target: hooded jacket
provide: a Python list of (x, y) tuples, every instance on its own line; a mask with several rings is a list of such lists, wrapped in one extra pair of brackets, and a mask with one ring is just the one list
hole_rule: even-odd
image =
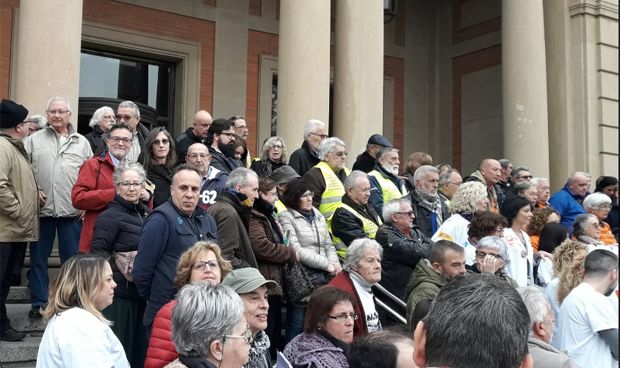
[(422, 259), (417, 265), (410, 279), (407, 289), (407, 320), (410, 327), (412, 323), (412, 316), (416, 306), (420, 302), (424, 300), (434, 300), (443, 286), (447, 284), (447, 280), (435, 271), (432, 267), (428, 259)]

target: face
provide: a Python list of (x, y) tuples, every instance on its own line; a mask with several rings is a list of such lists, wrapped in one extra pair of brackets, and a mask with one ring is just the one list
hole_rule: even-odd
[(538, 195), (537, 201), (541, 203), (545, 203), (549, 200), (551, 191), (549, 182), (545, 180), (540, 180), (538, 183), (537, 187)]
[(531, 186), (531, 187), (524, 191), (523, 194), (524, 198), (525, 198), (533, 205), (535, 205), (537, 201), (538, 197), (538, 193), (537, 188), (536, 186)]
[(50, 103), (50, 104), (46, 112), (46, 115), (48, 123), (51, 126), (57, 131), (65, 130), (69, 124), (69, 120), (71, 116), (71, 112), (68, 110), (68, 106), (66, 101), (54, 101)]
[(214, 252), (209, 250), (210, 251), (203, 252), (194, 260), (190, 276), (190, 282), (202, 281), (210, 283), (212, 285), (218, 285), (221, 281), (221, 270), (216, 256)]
[(240, 294), (245, 306), (245, 310), (244, 315), (253, 334), (255, 334), (267, 328), (267, 323), (269, 306), (268, 301), (268, 290), (266, 286), (262, 286), (252, 292), (244, 294)]
[(248, 129), (246, 121), (243, 119), (236, 119), (234, 123), (234, 132), (245, 140), (247, 140), (249, 133), (249, 129)]
[(569, 189), (571, 193), (577, 195), (581, 196), (585, 196), (589, 188), (588, 181), (586, 177), (582, 175), (576, 175), (575, 177), (569, 185)]
[(431, 194), (436, 194), (438, 187), (438, 180), (439, 174), (435, 172), (428, 172), (423, 178), (416, 181), (416, 187), (423, 190), (425, 192)]
[(526, 205), (519, 210), (516, 217), (514, 218), (513, 223), (518, 225), (519, 227), (524, 228), (528, 225), (533, 216), (530, 205)]
[(135, 115), (134, 110), (131, 108), (127, 107), (117, 108), (117, 118), (119, 122), (124, 122), (130, 125), (133, 131), (135, 132), (138, 124), (140, 120), (140, 117)]
[(243, 146), (237, 146), (234, 151), (234, 158), (238, 160), (242, 160), (243, 156), (245, 150), (244, 150)]
[(372, 284), (378, 283), (381, 279), (381, 257), (377, 249), (367, 247), (363, 249), (363, 256), (359, 263), (354, 267), (354, 271), (355, 271), (367, 281)]
[(547, 223), (552, 223), (550, 222), (556, 223), (560, 223), (561, 218), (560, 217), (557, 213), (552, 213), (548, 216), (547, 221)]
[(392, 223), (396, 228), (402, 232), (406, 232), (413, 227), (413, 224), (415, 217), (411, 204), (409, 202), (401, 203), (401, 204), (398, 212), (392, 215)]
[(394, 175), (398, 175), (400, 162), (399, 160), (399, 156), (398, 152), (394, 151), (390, 151), (381, 156), (380, 161), (383, 168), (388, 172)]
[(104, 114), (99, 122), (99, 126), (102, 131), (105, 132), (109, 131), (110, 127), (116, 122), (116, 118), (113, 111), (109, 111), (105, 113)]
[(544, 336), (542, 336), (542, 338), (545, 342), (550, 343), (553, 333), (553, 324), (555, 320), (554, 317), (553, 312), (549, 304), (547, 302), (547, 305), (546, 312), (544, 316), (544, 320), (542, 321), (541, 326)]
[(133, 170), (125, 170), (122, 174), (118, 185), (116, 189), (121, 198), (129, 202), (134, 203), (138, 203), (143, 186), (143, 181), (140, 177), (138, 173)]
[(530, 181), (533, 177), (529, 171), (523, 170), (524, 171), (519, 171), (517, 176), (514, 178), (513, 183), (516, 184), (520, 183), (521, 182)]
[(217, 366), (221, 368), (239, 368), (245, 365), (249, 359), (250, 344), (244, 337), (249, 331), (248, 323), (246, 322), (245, 317), (242, 317), (233, 330), (232, 335), (226, 336), (221, 357), (221, 361)]
[(247, 196), (250, 207), (254, 202), (256, 198), (258, 198), (258, 178), (250, 174), (247, 185), (242, 186), (238, 185), (235, 189), (239, 192)]
[(274, 162), (278, 162), (281, 160), (283, 151), (283, 146), (282, 142), (277, 142), (269, 149), (268, 154), (269, 159)]
[(108, 262), (106, 262), (104, 268), (104, 277), (99, 288), (99, 290), (95, 296), (93, 302), (96, 308), (100, 311), (112, 304), (114, 296), (114, 290), (117, 285), (113, 279), (113, 274), (110, 266)]
[(299, 200), (299, 208), (303, 211), (310, 212), (312, 209), (313, 192), (312, 192), (308, 190), (304, 193), (302, 195)]
[[(353, 333), (354, 319), (350, 316), (354, 315), (354, 310), (351, 302), (347, 300), (348, 301), (342, 301), (335, 304), (330, 311), (324, 323), (323, 329), (332, 336), (348, 344), (352, 343), (353, 339)], [(344, 322), (342, 322), (329, 317), (345, 316), (349, 316)]]
[(197, 172), (191, 170), (181, 170), (175, 175), (174, 180), (171, 186), (171, 197), (174, 204), (184, 215), (191, 215), (194, 211), (198, 202), (200, 189), (201, 179)]
[(507, 181), (507, 179), (511, 177), (511, 172), (513, 169), (513, 164), (509, 162), (506, 168), (501, 167), (501, 165), (500, 164), (501, 170), (501, 176), (502, 180)]
[(485, 180), (487, 185), (494, 185), (500, 180), (501, 176), (501, 167), (500, 163), (496, 160), (487, 160), (481, 169), (481, 173)]
[(598, 239), (600, 235), (600, 228), (598, 219), (595, 219), (590, 217), (587, 221), (585, 229), (585, 234), (590, 237), (596, 239)]
[(310, 133), (307, 137), (307, 141), (310, 146), (313, 150), (318, 151), (321, 143), (326, 137), (327, 139), (326, 129), (323, 127), (318, 127), (314, 132)]
[(208, 112), (204, 111), (200, 111), (194, 116), (193, 127), (193, 133), (197, 136), (202, 138), (206, 138), (209, 128), (212, 123), (212, 116)]
[(193, 165), (198, 168), (202, 175), (206, 174), (209, 168), (211, 157), (207, 147), (203, 145), (199, 145), (194, 147), (190, 146), (190, 148), (186, 156), (186, 162)]
[(459, 252), (452, 250), (447, 250), (444, 255), (444, 259), (442, 263), (437, 262), (432, 264), (433, 269), (437, 272), (443, 277), (448, 280), (456, 277), (464, 275), (466, 271), (465, 266), (465, 257), (464, 252)]
[(488, 197), (483, 197), (483, 198), (477, 201), (476, 206), (477, 211), (486, 211), (488, 207), (489, 203), (489, 201)]
[(613, 201), (616, 197), (618, 190), (618, 186), (616, 185), (612, 185), (610, 186), (604, 187), (602, 190), (603, 193), (609, 196), (612, 200)]
[(161, 160), (165, 160), (170, 152), (170, 143), (168, 138), (164, 132), (160, 132), (156, 137), (152, 146), (152, 151), (155, 158)]
[(450, 198), (451, 198), (462, 183), (462, 178), (460, 174), (456, 172), (453, 171), (450, 177), (448, 182), (445, 185), (445, 191), (444, 193)]
[(109, 133), (110, 137), (106, 141), (110, 154), (119, 160), (123, 160), (127, 155), (131, 149), (133, 142), (133, 133), (126, 129), (120, 128), (119, 129), (115, 129)]
[(276, 202), (278, 199), (277, 190), (274, 186), (274, 188), (266, 193), (260, 192), (259, 191), (259, 196), (266, 202), (273, 206)]
[(602, 204), (595, 208), (593, 208), (589, 209), (589, 212), (594, 214), (595, 215), (596, 215), (599, 220), (604, 220), (608, 217), (609, 213), (611, 210), (611, 204)]
[(367, 178), (362, 177), (357, 179), (355, 185), (349, 190), (348, 194), (351, 199), (355, 202), (359, 204), (363, 204), (363, 205), (367, 204), (370, 196), (370, 184)]
[(339, 171), (345, 167), (345, 163), (348, 153), (344, 146), (336, 146), (332, 151), (325, 156), (325, 162), (335, 171)]
[(500, 253), (493, 249), (485, 248), (480, 248), (476, 250), (476, 254), (475, 261), (478, 269), (481, 270), (482, 268), (482, 264), (484, 260), (489, 258), (493, 260), (495, 265), (500, 268), (504, 266), (505, 262), (503, 258)]

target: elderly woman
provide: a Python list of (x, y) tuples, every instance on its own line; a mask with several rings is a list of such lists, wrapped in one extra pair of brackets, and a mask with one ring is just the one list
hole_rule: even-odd
[(610, 225), (606, 221), (612, 207), (612, 201), (610, 197), (602, 193), (592, 193), (585, 198), (582, 204), (587, 213), (595, 215), (599, 221), (599, 240), (605, 244), (610, 245), (618, 245), (614, 236), (612, 233)]
[(93, 130), (84, 137), (89, 141), (94, 155), (96, 156), (106, 149), (106, 144), (102, 134), (108, 132), (111, 127), (116, 121), (115, 112), (111, 107), (104, 106), (97, 109), (90, 120), (89, 125)]
[(112, 304), (116, 285), (110, 265), (103, 256), (90, 254), (79, 254), (67, 260), (62, 266), (50, 289), (48, 304), (42, 315), (49, 320), (39, 346), (37, 361), (37, 367), (130, 367), (122, 345), (109, 326), (111, 322), (104, 317), (101, 311)]
[(244, 306), (239, 296), (231, 289), (222, 285), (211, 285), (207, 283), (193, 283), (183, 287), (177, 296), (177, 303), (173, 312), (172, 322), (173, 340), (180, 357), (166, 366), (167, 368), (196, 367), (214, 368), (219, 367), (241, 367), (247, 363), (249, 356), (249, 348), (252, 341), (252, 335), (244, 316)]
[(113, 179), (117, 195), (105, 211), (100, 214), (95, 221), (91, 248), (92, 252), (101, 252), (109, 258), (114, 280), (118, 286), (115, 291), (116, 297), (113, 303), (103, 311), (103, 315), (114, 323), (111, 328), (119, 339), (127, 353), (127, 358), (132, 366), (142, 366), (145, 357), (147, 338), (147, 332), (142, 319), (147, 304), (139, 295), (131, 273), (134, 258), (137, 253), (142, 225), (150, 211), (140, 200), (140, 194), (145, 178), (144, 168), (139, 164), (133, 162), (117, 167), (114, 173)]
[(356, 302), (355, 311), (360, 317), (354, 324), (354, 336), (358, 337), (381, 329), (381, 325), (371, 289), (372, 286), (378, 283), (381, 279), (381, 261), (383, 250), (381, 246), (376, 241), (369, 239), (358, 239), (353, 241), (347, 250), (347, 254), (343, 266), (343, 271), (338, 274), (329, 284), (351, 294)]
[(352, 296), (348, 293), (330, 286), (324, 286), (314, 291), (308, 302), (308, 312), (304, 320), (304, 332), (293, 339), (284, 349), (284, 355), (294, 368), (348, 368), (347, 355), (354, 336), (354, 324), (359, 318), (354, 309), (355, 302)]
[(466, 262), (471, 265), (474, 261), (473, 253), (475, 249), (467, 249), (469, 245), (468, 227), (474, 216), (477, 211), (484, 211), (488, 205), (488, 197), (485, 185), (479, 182), (474, 181), (461, 184), (455, 193), (450, 203), (450, 211), (452, 215), (440, 226), (430, 240), (436, 241), (441, 240), (449, 240), (466, 248)]
[[(313, 194), (304, 180), (298, 179), (288, 184), (283, 200), (288, 210), (278, 213), (278, 218), (285, 234), (288, 238), (288, 244), (294, 248), (299, 255), (299, 262), (315, 273), (325, 272), (334, 277), (341, 269), (337, 254), (328, 231), (326, 221), (322, 214), (312, 206)], [(305, 305), (289, 302), (287, 306), (287, 312), (286, 341), (288, 342), (301, 331), (305, 309)]]
[(617, 246), (613, 246), (611, 247), (600, 240), (600, 221), (598, 217), (591, 213), (578, 215), (573, 224), (573, 238), (587, 245), (589, 250), (589, 251), (603, 247), (607, 249), (613, 249), (617, 254)]
[(535, 177), (529, 181), (537, 187), (537, 199), (536, 208), (545, 208), (550, 206), (549, 201), (550, 195), (551, 193), (549, 181), (546, 177)]
[(619, 239), (620, 231), (620, 212), (618, 200), (618, 180), (616, 177), (608, 176), (600, 176), (596, 181), (595, 193), (602, 193), (611, 198), (611, 209), (605, 221), (609, 224), (617, 241)]
[(560, 216), (558, 212), (551, 207), (544, 207), (542, 208), (535, 208), (533, 211), (533, 215), (532, 219), (528, 225), (526, 231), (529, 235), (532, 246), (535, 252), (537, 252), (539, 247), (539, 239), (540, 233), (544, 225), (551, 222), (556, 223), (560, 223)]
[(475, 254), (476, 258), (475, 263), (471, 266), (466, 266), (466, 268), (469, 272), (476, 273), (489, 273), (494, 275), (505, 281), (515, 288), (518, 287), (517, 283), (507, 275), (505, 268), (508, 263), (509, 263), (506, 244), (499, 236), (487, 236), (482, 238), (477, 242)]
[[(232, 269), (231, 263), (222, 258), (220, 249), (214, 242), (199, 241), (181, 255), (177, 267), (175, 286), (177, 290), (190, 283), (197, 282), (205, 282), (214, 285), (220, 284), (222, 280)], [(172, 341), (171, 318), (177, 301), (173, 300), (164, 305), (157, 313), (154, 320), (144, 368), (160, 368), (176, 359), (179, 355)]]
[(523, 181), (518, 183), (513, 186), (513, 190), (516, 195), (524, 198), (528, 200), (534, 209), (538, 200), (538, 193), (537, 184), (533, 183), (530, 181)]
[(270, 177), (273, 171), (280, 167), (286, 165), (286, 146), (282, 138), (278, 136), (268, 138), (263, 145), (262, 153), (259, 160), (252, 162), (250, 168), (256, 172), (259, 177)]
[(144, 166), (147, 174), (147, 178), (155, 185), (155, 189), (153, 197), (153, 208), (157, 207), (167, 201), (170, 196), (171, 176), (173, 169), (177, 163), (177, 159), (174, 139), (168, 131), (163, 127), (157, 127), (151, 131), (145, 142), (145, 146), (149, 150), (144, 156)]

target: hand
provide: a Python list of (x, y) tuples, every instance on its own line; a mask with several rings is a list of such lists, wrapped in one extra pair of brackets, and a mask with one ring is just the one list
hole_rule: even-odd
[(334, 276), (338, 274), (342, 269), (340, 263), (332, 263), (331, 265), (335, 266), (334, 267), (334, 271), (332, 275), (334, 275)]
[(38, 191), (40, 206), (43, 207), (45, 205), (46, 201), (46, 195), (42, 189), (39, 189)]
[(494, 274), (499, 269), (503, 266), (503, 261), (500, 259), (492, 255), (488, 254), (478, 265), (479, 271)]
[(334, 275), (334, 272), (335, 268), (333, 263), (328, 265), (327, 272), (331, 274), (329, 275)]
[(150, 194), (146, 189), (142, 188), (142, 190), (140, 194), (140, 200), (145, 202), (149, 200), (150, 198)]
[(539, 251), (538, 250), (537, 255), (542, 258), (546, 258), (550, 260), (551, 261), (553, 261), (554, 258), (553, 255), (545, 251)]

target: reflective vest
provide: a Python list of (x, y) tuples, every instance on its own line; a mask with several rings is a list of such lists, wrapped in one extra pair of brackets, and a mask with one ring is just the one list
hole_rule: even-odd
[[(347, 210), (361, 220), (363, 225), (362, 230), (370, 239), (374, 239), (378, 230), (379, 226), (375, 223), (364, 216), (360, 214), (351, 207), (346, 204), (341, 204), (340, 208)], [(347, 248), (343, 241), (332, 233), (332, 239), (337, 251), (337, 253), (340, 257), (345, 258)], [(379, 224), (383, 224), (382, 223), (381, 219), (377, 218)], [(331, 225), (329, 228), (331, 234)]]
[[(321, 162), (314, 166), (318, 168), (321, 172), (325, 181), (326, 187), (322, 194), (319, 209), (328, 222), (328, 225), (335, 210), (342, 205), (342, 196), (345, 194), (344, 185), (326, 162)], [(350, 169), (344, 168), (346, 175), (350, 173)]]
[(387, 179), (380, 171), (374, 170), (367, 175), (375, 177), (380, 187), (382, 192), (383, 202), (385, 205), (390, 200), (402, 198), (403, 196), (407, 195), (407, 192), (403, 182), (401, 182), (400, 188), (396, 187), (393, 181)]
[(287, 210), (287, 208), (282, 201), (278, 199), (275, 203), (275, 207), (276, 213), (280, 213)]

